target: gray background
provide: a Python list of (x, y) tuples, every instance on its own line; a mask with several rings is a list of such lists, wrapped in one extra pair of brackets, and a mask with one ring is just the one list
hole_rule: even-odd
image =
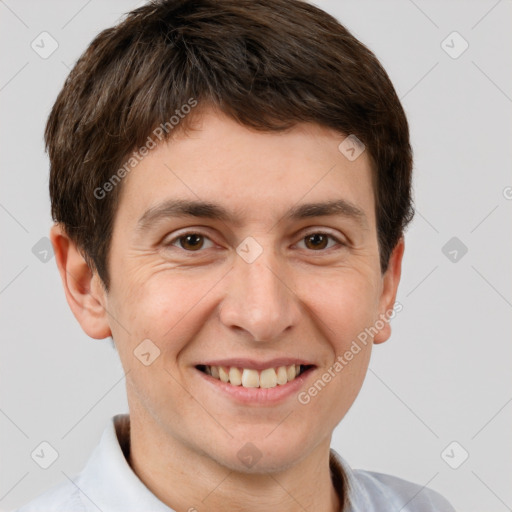
[[(392, 339), (375, 348), (367, 378), (357, 402), (334, 433), (332, 445), (355, 467), (394, 474), (441, 491), (459, 511), (512, 511), (512, 471), (511, 300), (511, 234), (512, 185), (511, 166), (511, 0), (447, 1), (316, 1), (334, 15), (375, 52), (391, 76), (409, 118), (415, 157), (415, 198), (418, 214), (407, 232), (404, 270), (398, 298), (404, 309), (395, 319)], [(71, 66), (95, 35), (141, 1), (54, 1), (0, 0), (1, 74), (0, 78), (1, 156), (0, 218), (2, 239), (0, 268), (1, 334), (0, 373), (0, 510), (10, 510), (80, 470), (112, 415), (127, 410), (122, 367), (109, 341), (91, 340), (83, 333), (68, 308), (53, 257), (44, 263), (44, 240), (51, 226), (48, 192), (48, 165), (42, 138), (45, 120)], [(46, 471), (32, 460), (31, 453), (43, 441), (50, 442), (60, 456)], [(30, 46), (46, 30), (60, 45), (53, 54), (44, 60)], [(463, 41), (450, 34), (456, 30), (470, 46), (460, 56)], [(448, 466), (460, 464), (465, 449), (470, 457), (456, 469)], [(441, 250), (453, 236), (455, 245)], [(468, 249), (462, 257), (461, 243)]]

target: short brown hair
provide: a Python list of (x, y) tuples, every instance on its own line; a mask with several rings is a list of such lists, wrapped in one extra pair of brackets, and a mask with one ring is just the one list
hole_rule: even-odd
[[(365, 144), (372, 164), (381, 271), (387, 270), (390, 255), (413, 216), (411, 193), (412, 156), (407, 119), (390, 79), (374, 54), (334, 18), (319, 8), (300, 0), (156, 0), (127, 14), (120, 23), (101, 32), (81, 56), (67, 78), (50, 114), (45, 132), (45, 142), (50, 161), (50, 191), (53, 220), (63, 224), (65, 231), (80, 249), (91, 267), (97, 271), (105, 287), (109, 288), (108, 255), (121, 184), (113, 187), (105, 197), (97, 198), (97, 192), (124, 163), (132, 152), (146, 143), (149, 135), (192, 98), (201, 106), (211, 105), (242, 124), (263, 131), (283, 131), (300, 122), (314, 122), (346, 135), (353, 134)], [(163, 141), (186, 127), (194, 115), (185, 117), (176, 127), (165, 131)]]

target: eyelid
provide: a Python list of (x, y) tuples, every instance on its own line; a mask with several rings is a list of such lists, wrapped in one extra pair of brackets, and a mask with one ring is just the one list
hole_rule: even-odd
[(335, 239), (339, 242), (340, 242), (341, 244), (342, 240), (340, 240), (338, 235), (333, 233), (330, 229), (326, 228), (319, 227), (313, 228), (307, 228), (307, 230), (303, 232), (302, 237), (304, 237), (308, 236), (312, 234), (324, 234), (330, 236)]

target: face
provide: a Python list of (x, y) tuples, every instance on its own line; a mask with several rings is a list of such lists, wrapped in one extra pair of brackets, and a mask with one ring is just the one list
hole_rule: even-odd
[[(355, 339), (393, 307), (399, 277), (402, 245), (394, 251), (388, 271), (383, 276), (380, 269), (370, 163), (366, 152), (351, 162), (337, 149), (344, 136), (313, 124), (301, 124), (286, 133), (264, 133), (250, 130), (223, 116), (207, 111), (194, 130), (154, 149), (125, 178), (114, 227), (109, 260), (110, 290), (99, 298), (108, 314), (103, 319), (114, 340), (126, 373), (130, 413), (155, 424), (162, 434), (229, 468), (250, 471), (236, 454), (246, 442), (252, 442), (263, 456), (258, 469), (288, 466), (322, 444), (329, 444), (332, 431), (348, 411), (360, 389), (368, 366), (372, 342), (385, 341), (390, 333), (387, 325), (347, 358)], [(295, 365), (302, 365), (303, 373), (295, 377)], [(93, 328), (80, 323), (94, 336)]]

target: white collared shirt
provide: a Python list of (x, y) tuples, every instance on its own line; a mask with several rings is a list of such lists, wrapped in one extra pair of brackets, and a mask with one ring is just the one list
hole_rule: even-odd
[[(159, 500), (142, 482), (132, 470), (125, 457), (129, 446), (129, 414), (120, 414), (113, 417), (106, 428), (98, 445), (94, 450), (81, 473), (73, 478), (73, 483), (68, 480), (53, 487), (37, 498), (15, 512), (102, 512), (175, 512), (171, 508)], [(360, 470), (352, 470), (347, 463), (338, 453), (331, 449), (330, 454), (331, 475), (338, 494), (347, 496), (346, 512), (455, 512), (454, 508), (438, 493), (430, 489), (390, 475)]]

